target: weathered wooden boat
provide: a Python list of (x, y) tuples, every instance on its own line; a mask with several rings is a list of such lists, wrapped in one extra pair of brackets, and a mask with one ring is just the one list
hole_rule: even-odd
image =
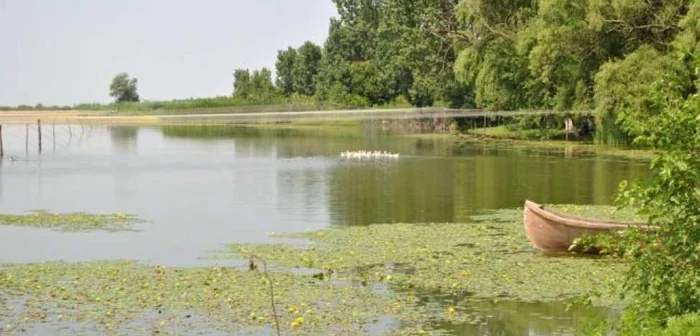
[(590, 219), (572, 216), (559, 213), (546, 209), (541, 205), (526, 199), (524, 209), (524, 224), (527, 236), (535, 248), (548, 253), (568, 251), (575, 239), (587, 234), (591, 235), (604, 234), (609, 234), (616, 231), (627, 229), (631, 227), (641, 227), (649, 228), (646, 224), (640, 223), (611, 221), (594, 219)]

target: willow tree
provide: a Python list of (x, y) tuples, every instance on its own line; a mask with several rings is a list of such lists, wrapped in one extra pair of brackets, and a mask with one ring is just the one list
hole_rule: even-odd
[(134, 77), (130, 78), (126, 72), (124, 72), (116, 75), (113, 79), (110, 85), (110, 96), (114, 98), (117, 103), (128, 102), (138, 102), (140, 99), (137, 90), (138, 79)]
[(528, 106), (527, 82), (528, 84), (527, 59), (517, 51), (517, 33), (526, 26), (529, 20), (535, 13), (536, 8), (533, 2), (524, 0), (515, 1), (497, 0), (463, 0), (456, 9), (461, 28), (458, 37), (457, 47), (461, 49), (454, 65), (455, 76), (460, 82), (474, 89), (477, 106), (488, 109), (501, 109), (512, 110)]

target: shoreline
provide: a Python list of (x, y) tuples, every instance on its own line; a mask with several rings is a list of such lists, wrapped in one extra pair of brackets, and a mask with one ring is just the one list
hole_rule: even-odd
[(229, 123), (277, 123), (304, 120), (326, 121), (349, 120), (400, 120), (423, 119), (447, 119), (465, 117), (482, 117), (540, 115), (548, 115), (560, 113), (555, 111), (545, 110), (491, 111), (475, 109), (455, 109), (438, 107), (422, 108), (404, 108), (337, 109), (293, 111), (224, 111), (212, 113), (211, 109), (179, 111), (156, 111), (144, 114), (138, 113), (107, 111), (59, 110), (35, 111), (14, 111), (0, 112), (0, 124), (25, 123), (39, 119), (66, 123), (75, 122), (115, 124), (123, 123), (128, 124), (152, 124), (156, 122), (171, 123), (198, 123), (207, 124), (216, 122)]
[[(362, 121), (448, 119), (457, 115), (468, 116), (482, 114), (483, 112), (472, 110), (454, 110), (438, 108), (421, 109), (413, 108), (389, 109), (338, 110), (285, 112), (260, 112), (171, 114), (133, 115), (116, 115), (111, 112), (70, 110), (62, 111), (16, 111), (0, 113), (0, 125), (12, 125), (35, 124), (40, 119), (44, 125), (54, 124), (61, 125), (76, 124), (80, 125), (131, 126), (221, 126), (263, 128), (339, 128), (358, 127)], [(475, 144), (498, 147), (564, 150), (566, 155), (585, 155), (589, 152), (605, 155), (635, 159), (650, 159), (653, 153), (651, 150), (601, 145), (589, 142), (556, 140), (534, 140), (475, 133), (468, 131), (461, 133), (421, 132), (388, 132), (393, 135), (419, 139), (437, 139), (455, 142), (462, 145)], [(532, 111), (514, 112), (515, 113), (528, 113)]]

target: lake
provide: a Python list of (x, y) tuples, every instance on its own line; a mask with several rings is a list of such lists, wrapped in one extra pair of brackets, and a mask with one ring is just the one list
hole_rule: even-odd
[[(271, 232), (281, 233), (320, 229), (331, 226), (358, 226), (382, 223), (467, 222), (470, 216), (486, 209), (521, 207), (525, 198), (547, 203), (610, 204), (619, 182), (625, 179), (638, 179), (648, 175), (648, 163), (602, 155), (574, 155), (563, 149), (544, 149), (501, 147), (484, 144), (461, 144), (446, 138), (387, 136), (370, 125), (358, 128), (249, 128), (225, 126), (131, 126), (105, 127), (73, 125), (69, 126), (44, 126), (43, 153), (39, 156), (35, 127), (30, 128), (27, 142), (25, 126), (4, 126), (3, 131), (6, 158), (0, 165), (0, 212), (7, 213), (41, 209), (57, 212), (119, 212), (135, 214), (149, 222), (137, 225), (138, 232), (107, 232), (69, 233), (22, 227), (0, 227), (0, 263), (21, 263), (58, 260), (77, 261), (112, 259), (130, 259), (171, 266), (194, 266), (222, 262), (203, 259), (211, 252), (231, 242), (267, 242)], [(401, 154), (398, 159), (357, 161), (341, 158), (339, 153), (348, 151), (377, 150)], [(556, 325), (536, 335), (555, 334)], [(549, 311), (558, 309), (540, 305), (535, 309)], [(454, 330), (477, 330), (470, 327), (458, 326)]]

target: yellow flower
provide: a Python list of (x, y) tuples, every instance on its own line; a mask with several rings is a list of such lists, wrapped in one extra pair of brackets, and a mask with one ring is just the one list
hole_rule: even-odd
[(291, 323), (291, 326), (294, 328), (296, 328), (302, 325), (304, 321), (304, 320), (303, 316), (301, 316), (297, 318)]

